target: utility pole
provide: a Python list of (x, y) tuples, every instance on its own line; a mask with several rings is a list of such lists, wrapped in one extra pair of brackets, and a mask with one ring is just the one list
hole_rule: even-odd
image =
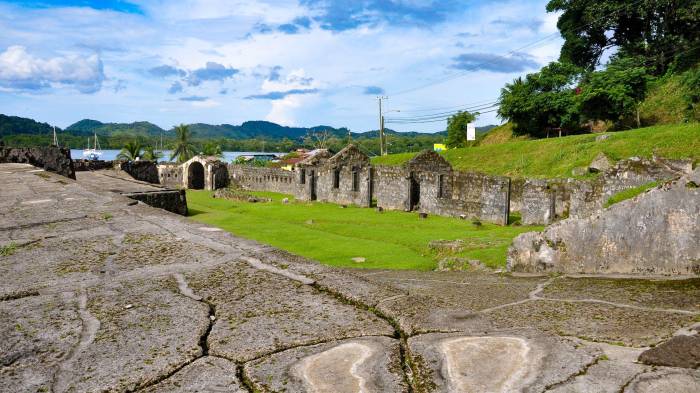
[(380, 151), (381, 156), (387, 155), (386, 154), (384, 143), (384, 118), (382, 108), (382, 101), (389, 98), (386, 96), (377, 96), (379, 107), (379, 129)]
[(57, 147), (58, 147), (58, 143), (57, 138), (55, 126), (53, 126), (53, 145)]

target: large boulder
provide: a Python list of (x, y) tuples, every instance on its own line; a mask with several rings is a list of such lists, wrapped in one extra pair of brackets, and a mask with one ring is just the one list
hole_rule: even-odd
[(542, 232), (529, 232), (515, 238), (509, 250), (507, 265), (509, 270), (524, 272), (607, 273), (640, 274), (700, 274), (700, 189), (696, 187), (700, 182), (700, 167), (691, 174), (648, 191), (631, 199), (625, 200), (585, 218), (571, 218), (551, 225)]
[(612, 167), (613, 163), (604, 153), (600, 152), (598, 154), (590, 164), (588, 167), (588, 171), (592, 173), (604, 172)]

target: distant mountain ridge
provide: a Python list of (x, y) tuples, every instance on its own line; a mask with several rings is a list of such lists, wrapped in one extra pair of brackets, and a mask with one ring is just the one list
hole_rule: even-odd
[[(371, 138), (379, 136), (377, 130), (359, 133), (351, 132), (345, 127), (337, 128), (321, 125), (313, 127), (289, 127), (266, 121), (247, 121), (239, 125), (224, 124), (216, 125), (201, 123), (190, 124), (190, 128), (195, 138), (224, 138), (240, 140), (245, 139), (266, 138), (280, 140), (287, 138), (293, 140), (299, 140), (311, 133), (327, 131), (331, 136), (344, 137), (349, 134), (354, 138)], [(83, 119), (71, 125), (64, 130), (57, 127), (57, 132), (64, 132), (76, 136), (89, 136), (95, 133), (99, 136), (113, 136), (126, 135), (154, 137), (163, 134), (168, 137), (173, 134), (172, 129), (166, 130), (152, 123), (145, 121), (129, 123), (105, 123), (90, 119)], [(46, 123), (40, 123), (31, 119), (12, 116), (7, 116), (0, 114), (0, 137), (8, 135), (25, 134), (46, 134), (52, 132), (53, 127)], [(389, 129), (385, 129), (386, 134), (410, 137), (421, 135), (446, 135), (446, 131), (431, 133), (407, 132), (399, 132)], [(477, 132), (485, 132), (495, 126), (477, 127)]]

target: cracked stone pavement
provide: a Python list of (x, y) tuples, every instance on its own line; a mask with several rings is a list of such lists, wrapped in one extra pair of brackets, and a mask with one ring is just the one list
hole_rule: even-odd
[(131, 200), (108, 190), (123, 189), (125, 180), (84, 173), (75, 181), (26, 165), (0, 164), (0, 325), (0, 392), (501, 392), (699, 392), (700, 279), (627, 279), (619, 278), (518, 276), (484, 273), (346, 270), (328, 267)]

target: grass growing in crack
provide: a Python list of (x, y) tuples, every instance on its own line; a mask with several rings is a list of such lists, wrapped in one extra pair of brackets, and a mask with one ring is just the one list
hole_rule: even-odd
[(12, 255), (16, 252), (17, 248), (17, 247), (16, 243), (12, 242), (4, 246), (0, 247), (0, 256), (8, 256)]
[[(282, 203), (282, 199), (289, 196), (275, 193), (255, 192), (250, 194), (261, 197), (270, 198), (272, 202), (258, 203), (212, 198), (210, 192), (187, 190), (187, 197), (191, 219), (219, 227), (240, 236), (249, 238), (334, 266), (366, 268), (433, 270), (442, 256), (427, 247), (431, 240), (465, 240), (465, 248), (451, 256), (476, 259), (491, 267), (504, 267), (507, 249), (513, 238), (522, 233), (542, 229), (534, 226), (502, 226), (447, 217), (431, 216), (426, 220), (419, 220), (417, 214), (394, 211), (386, 211), (380, 214), (371, 209), (350, 206), (343, 208), (335, 204), (315, 202), (311, 203), (294, 201), (286, 204)], [(364, 258), (364, 262), (352, 261), (358, 257)]]
[(646, 191), (659, 185), (659, 182), (653, 181), (640, 186), (622, 191), (612, 196), (605, 202), (604, 207), (606, 208), (611, 206), (615, 204), (634, 197), (641, 194)]

